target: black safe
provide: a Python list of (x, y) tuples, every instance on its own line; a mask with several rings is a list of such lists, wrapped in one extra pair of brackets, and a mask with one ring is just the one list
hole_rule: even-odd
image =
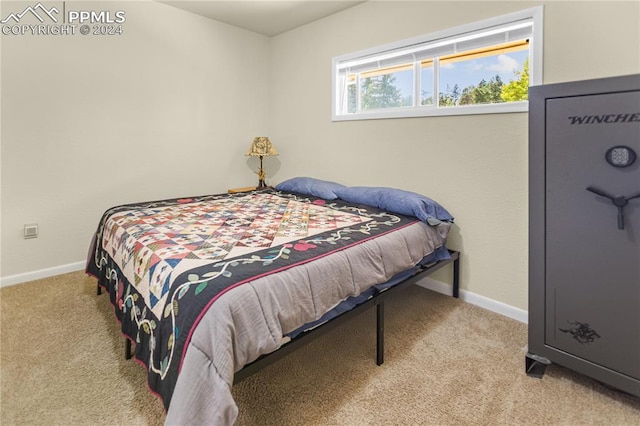
[(625, 76), (530, 87), (529, 94), (529, 337), (525, 366), (529, 375), (542, 378), (546, 366), (552, 362), (561, 365), (640, 398), (640, 158), (640, 75)]

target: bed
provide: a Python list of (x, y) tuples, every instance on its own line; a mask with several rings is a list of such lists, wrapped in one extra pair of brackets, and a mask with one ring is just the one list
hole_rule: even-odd
[(447, 250), (445, 243), (454, 218), (440, 204), (422, 195), (390, 188), (352, 187), (301, 176), (286, 181), (274, 187), (244, 193), (207, 195), (115, 206), (104, 213), (91, 244), (86, 270), (107, 292), (127, 342), (134, 342), (134, 359), (146, 367), (149, 389), (161, 398), (167, 411), (166, 424), (232, 424), (239, 412), (231, 394), (231, 386), (301, 344), (309, 338), (373, 305), (378, 306), (377, 363), (382, 364), (384, 296), (406, 284), (416, 275), (455, 261), (454, 296), (457, 291), (458, 253)]

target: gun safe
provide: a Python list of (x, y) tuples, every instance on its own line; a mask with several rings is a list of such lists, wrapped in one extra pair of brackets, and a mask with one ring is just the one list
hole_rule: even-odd
[(542, 378), (546, 365), (555, 363), (591, 377), (607, 385), (640, 397), (640, 158), (640, 74), (591, 80), (536, 86), (529, 89), (529, 210), (529, 339), (525, 365), (528, 375)]

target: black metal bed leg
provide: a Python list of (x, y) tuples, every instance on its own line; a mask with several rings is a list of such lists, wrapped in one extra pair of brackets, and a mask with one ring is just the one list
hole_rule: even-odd
[(125, 359), (128, 360), (132, 358), (132, 351), (131, 353), (132, 345), (131, 340), (130, 340), (127, 338), (125, 338)]
[(384, 360), (384, 300), (379, 300), (376, 305), (376, 320), (377, 324), (376, 331), (376, 364), (379, 366), (383, 364)]
[(459, 256), (460, 256), (459, 252), (458, 252), (454, 261), (453, 266), (453, 297), (458, 299), (459, 295), (459, 264), (460, 260)]
[(102, 291), (101, 292), (101, 288), (99, 284), (97, 284), (97, 294), (98, 296), (101, 295)]

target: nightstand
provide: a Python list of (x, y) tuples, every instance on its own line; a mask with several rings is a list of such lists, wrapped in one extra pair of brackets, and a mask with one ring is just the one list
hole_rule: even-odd
[(248, 187), (238, 188), (228, 189), (228, 193), (231, 194), (238, 193), (254, 191), (258, 188), (254, 186), (255, 187)]

